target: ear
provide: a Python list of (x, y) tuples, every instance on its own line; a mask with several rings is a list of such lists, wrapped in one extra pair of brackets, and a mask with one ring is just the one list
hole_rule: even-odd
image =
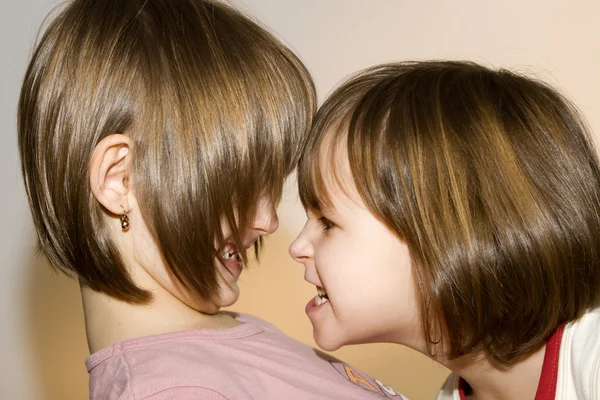
[(131, 178), (133, 159), (131, 148), (131, 140), (126, 136), (122, 134), (113, 134), (108, 136), (98, 143), (93, 152), (90, 163), (90, 179), (91, 189), (94, 196), (106, 209), (116, 215), (121, 214), (125, 211), (130, 211), (129, 206), (129, 198), (132, 194), (129, 186)]

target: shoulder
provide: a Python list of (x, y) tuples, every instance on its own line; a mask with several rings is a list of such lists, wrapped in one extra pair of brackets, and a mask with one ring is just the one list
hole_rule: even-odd
[(229, 366), (218, 355), (218, 350), (211, 348), (210, 344), (202, 345), (202, 343), (181, 341), (164, 343), (132, 349), (114, 354), (90, 370), (90, 399), (117, 399), (121, 400), (156, 399), (177, 399), (198, 398), (197, 393), (202, 392), (203, 398), (223, 400), (228, 398), (218, 389), (235, 384), (232, 379)]
[(561, 346), (561, 356), (559, 374), (566, 375), (564, 378), (568, 379), (571, 383), (570, 388), (579, 399), (596, 399), (600, 398), (600, 309), (596, 309), (587, 313), (579, 320), (566, 325)]
[(129, 391), (94, 394), (90, 393), (90, 399), (117, 400), (196, 400), (200, 399), (207, 400), (231, 400), (223, 394), (213, 389), (206, 388), (195, 386), (174, 386), (176, 387), (167, 388), (159, 390), (147, 395), (134, 393)]
[(200, 399), (205, 400), (230, 400), (222, 394), (214, 390), (206, 388), (196, 387), (176, 387), (174, 388), (167, 389), (146, 397), (139, 400), (196, 400)]

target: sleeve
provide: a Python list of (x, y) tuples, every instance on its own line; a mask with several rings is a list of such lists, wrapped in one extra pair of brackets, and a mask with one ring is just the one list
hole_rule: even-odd
[(592, 363), (591, 372), (589, 382), (590, 399), (600, 399), (600, 334), (597, 332), (600, 332), (600, 325), (599, 323), (595, 330), (595, 334), (596, 338), (595, 343), (595, 347), (593, 351), (595, 351), (595, 355), (594, 359)]
[(230, 400), (222, 394), (213, 389), (198, 387), (177, 387), (164, 390), (139, 400)]
[[(571, 338), (571, 346), (565, 346), (570, 353), (567, 353), (566, 361), (570, 362), (569, 369), (565, 372), (570, 373), (575, 394), (578, 399), (593, 400), (600, 399), (600, 334), (600, 308), (587, 313), (580, 321), (573, 324), (569, 327)], [(563, 349), (561, 349), (561, 358), (562, 354)]]

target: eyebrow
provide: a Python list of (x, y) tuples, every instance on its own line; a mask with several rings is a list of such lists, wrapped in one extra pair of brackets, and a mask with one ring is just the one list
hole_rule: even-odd
[(334, 214), (338, 213), (336, 207), (332, 206), (327, 206), (320, 203), (319, 204), (318, 202), (317, 207), (306, 207), (305, 210), (306, 212), (310, 211), (315, 212), (315, 211), (321, 214), (325, 213), (330, 214)]

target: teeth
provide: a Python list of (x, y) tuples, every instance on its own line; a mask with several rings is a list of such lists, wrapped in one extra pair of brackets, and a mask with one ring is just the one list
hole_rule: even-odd
[(329, 300), (325, 297), (321, 297), (320, 295), (318, 296), (316, 296), (316, 305), (319, 306), (327, 302)]
[(232, 251), (227, 251), (227, 250), (223, 252), (223, 259), (228, 260), (241, 261), (241, 258), (238, 252)]
[(323, 288), (319, 287), (317, 287), (317, 290), (318, 294), (316, 297), (316, 305), (319, 306), (323, 304), (328, 301), (328, 297), (327, 293)]

